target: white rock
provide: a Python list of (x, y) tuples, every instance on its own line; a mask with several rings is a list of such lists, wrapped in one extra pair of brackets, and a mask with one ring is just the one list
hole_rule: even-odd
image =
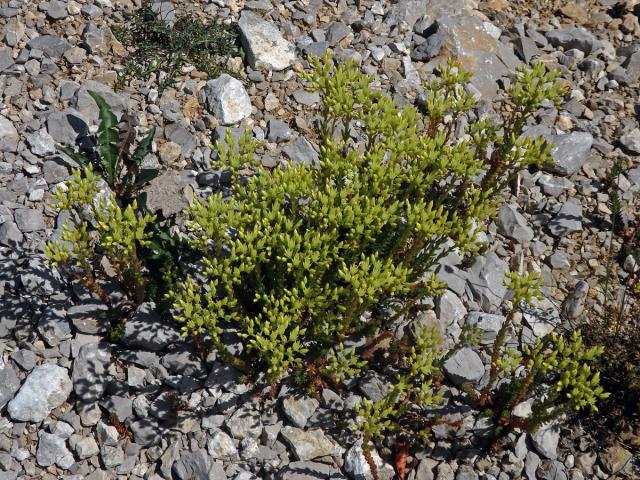
[(240, 37), (242, 45), (247, 53), (247, 58), (249, 63), (253, 69), (265, 68), (277, 71), (283, 70), (292, 65), (296, 58), (295, 51), (295, 46), (284, 38), (276, 26), (272, 23), (265, 20), (258, 15), (250, 11), (244, 10), (241, 15), (238, 24), (240, 31)]
[(215, 80), (211, 80), (206, 83), (205, 87), (201, 90), (200, 99), (206, 106), (208, 110), (218, 118), (223, 125), (232, 125), (250, 116), (252, 112), (252, 107), (250, 98), (241, 82), (227, 74), (223, 74)]
[(51, 411), (61, 405), (68, 397), (72, 389), (72, 384), (66, 369), (53, 364), (44, 364), (33, 369), (13, 400), (8, 405), (8, 413), (13, 420), (38, 423), (45, 419)]

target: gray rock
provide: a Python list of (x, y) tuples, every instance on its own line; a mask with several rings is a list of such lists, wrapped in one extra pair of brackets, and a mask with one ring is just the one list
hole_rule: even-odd
[(568, 478), (565, 467), (560, 461), (554, 460), (545, 468), (544, 473), (542, 477), (543, 480), (568, 480)]
[(247, 407), (244, 406), (239, 408), (229, 417), (225, 423), (228, 430), (233, 438), (241, 440), (247, 437), (254, 438), (259, 438), (262, 432), (262, 423), (258, 412)]
[(46, 130), (42, 129), (27, 135), (26, 139), (32, 153), (38, 156), (45, 156), (56, 152), (55, 146), (55, 142), (52, 137), (48, 134)]
[(564, 50), (577, 49), (588, 55), (597, 49), (601, 48), (602, 44), (597, 37), (583, 27), (571, 27), (569, 28), (561, 28), (549, 31), (545, 35), (547, 40), (555, 47), (562, 47)]
[(228, 459), (232, 457), (236, 457), (238, 453), (238, 450), (232, 438), (223, 431), (217, 428), (210, 430), (209, 439), (207, 443), (207, 449), (210, 456), (215, 459)]
[(620, 142), (626, 150), (636, 155), (640, 155), (640, 128), (635, 128), (623, 134), (620, 138)]
[(299, 460), (311, 460), (316, 458), (328, 456), (333, 454), (336, 447), (330, 439), (326, 437), (322, 430), (309, 430), (305, 431), (295, 427), (285, 426), (281, 431), (281, 435), (292, 450), (295, 456)]
[(100, 450), (97, 443), (93, 437), (83, 437), (79, 440), (78, 440), (74, 447), (76, 454), (80, 460), (86, 459), (94, 456), (98, 454)]
[(319, 161), (319, 155), (313, 147), (311, 143), (302, 136), (300, 136), (290, 144), (286, 145), (283, 149), (283, 153), (295, 164), (309, 166), (316, 165)]
[(561, 251), (555, 251), (549, 258), (549, 262), (550, 266), (554, 269), (563, 269), (570, 268), (571, 264), (565, 253)]
[(468, 272), (467, 281), (467, 286), (473, 299), (480, 305), (483, 310), (497, 309), (500, 305), (507, 291), (503, 283), (504, 276), (508, 269), (507, 263), (498, 257), (493, 251), (484, 256), (477, 257)]
[(141, 419), (137, 419), (128, 423), (128, 425), (134, 436), (134, 439), (136, 443), (144, 447), (149, 447), (160, 443), (164, 430), (156, 419), (150, 418), (143, 418)]
[(479, 479), (478, 475), (471, 466), (467, 465), (461, 465), (456, 472), (455, 480), (477, 480)]
[(73, 455), (66, 446), (65, 439), (53, 434), (45, 433), (41, 433), (36, 453), (36, 460), (38, 464), (43, 467), (47, 467), (55, 464), (63, 469), (69, 469), (75, 462)]
[(77, 139), (88, 134), (88, 127), (87, 120), (83, 117), (81, 113), (72, 108), (68, 108), (61, 112), (55, 112), (50, 114), (47, 119), (47, 129), (54, 141), (61, 144), (70, 146), (75, 145)]
[(52, 185), (64, 181), (70, 177), (67, 167), (54, 160), (46, 160), (43, 165), (43, 172), (45, 180), (47, 184)]
[(7, 411), (12, 420), (38, 423), (45, 419), (53, 409), (57, 408), (65, 402), (72, 390), (72, 384), (66, 369), (53, 364), (45, 364), (34, 368), (28, 376), (15, 397), (9, 402)]
[(10, 247), (15, 247), (21, 244), (24, 238), (22, 233), (17, 226), (15, 222), (9, 221), (0, 224), (0, 244)]
[(444, 48), (448, 40), (448, 36), (444, 33), (440, 32), (436, 32), (429, 36), (426, 41), (417, 46), (411, 53), (411, 59), (417, 61), (427, 62), (438, 56), (443, 48)]
[(208, 81), (201, 91), (200, 99), (205, 105), (208, 111), (216, 116), (223, 125), (231, 125), (237, 123), (251, 115), (252, 111), (252, 106), (250, 98), (241, 82), (227, 74), (222, 74), (221, 76), (213, 80)]
[(172, 467), (172, 473), (175, 479), (180, 480), (226, 480), (225, 472), (220, 464), (211, 461), (205, 450), (200, 449), (193, 452), (187, 453), (183, 455), (175, 461)]
[(467, 317), (466, 322), (482, 331), (482, 341), (486, 343), (492, 342), (496, 337), (506, 318), (501, 315), (490, 314), (483, 312), (474, 311), (469, 313)]
[(113, 446), (118, 444), (119, 436), (117, 429), (113, 426), (107, 424), (100, 420), (97, 422), (96, 429), (96, 433), (98, 441), (101, 446)]
[(557, 449), (560, 436), (560, 431), (559, 424), (555, 421), (543, 425), (534, 433), (531, 436), (532, 444), (536, 451), (545, 458), (552, 460), (557, 459)]
[(44, 230), (45, 226), (43, 214), (40, 210), (22, 208), (15, 210), (14, 215), (15, 221), (18, 227), (24, 233)]
[(140, 347), (148, 350), (159, 351), (180, 340), (181, 337), (172, 324), (162, 320), (156, 310), (154, 302), (148, 302), (140, 305), (132, 317), (127, 320), (125, 324), (124, 334), (120, 339), (123, 344), (132, 347)]
[(20, 387), (20, 381), (17, 376), (15, 371), (11, 366), (4, 363), (0, 356), (0, 384), (3, 388), (0, 388), (0, 409), (2, 409), (14, 396)]
[(541, 186), (544, 193), (551, 196), (556, 197), (569, 189), (573, 186), (572, 182), (565, 178), (544, 174), (539, 177), (538, 184)]
[(459, 350), (450, 357), (444, 364), (444, 370), (454, 384), (459, 385), (469, 382), (475, 383), (482, 379), (485, 371), (483, 363), (479, 355), (470, 348), (466, 347)]
[(66, 4), (58, 0), (51, 0), (42, 5), (41, 9), (45, 10), (48, 17), (53, 20), (57, 20), (62, 19), (67, 17), (68, 15)]
[(0, 151), (7, 152), (14, 152), (17, 150), (17, 146), (20, 139), (19, 135), (16, 129), (11, 120), (1, 115), (0, 116)]
[(561, 312), (564, 318), (571, 320), (576, 320), (583, 314), (584, 308), (584, 303), (587, 297), (589, 290), (589, 284), (585, 281), (580, 280), (576, 285), (574, 289), (563, 302), (561, 306)]
[(499, 208), (497, 222), (498, 232), (514, 240), (520, 244), (529, 242), (534, 238), (534, 233), (531, 227), (529, 227), (526, 218), (519, 212), (515, 206), (506, 204)]
[(571, 198), (564, 203), (558, 213), (549, 221), (548, 226), (550, 233), (557, 237), (564, 237), (569, 235), (574, 232), (582, 231), (582, 207), (580, 201), (576, 198)]
[(548, 167), (549, 171), (565, 176), (571, 176), (577, 172), (587, 160), (590, 154), (590, 150), (593, 143), (593, 137), (590, 133), (584, 132), (572, 132), (572, 133), (560, 135), (546, 135), (545, 138), (554, 146), (551, 151), (551, 155), (554, 160), (554, 164)]
[(21, 282), (26, 291), (31, 294), (49, 296), (59, 292), (61, 288), (60, 279), (58, 272), (54, 270), (47, 264), (43, 260), (43, 256), (32, 256), (29, 260), (25, 272), (20, 275)]
[(374, 402), (380, 401), (386, 396), (389, 391), (389, 382), (380, 374), (373, 370), (368, 370), (362, 377), (358, 383), (358, 387), (361, 393), (370, 400)]
[(447, 325), (459, 322), (465, 317), (467, 311), (458, 295), (447, 289), (443, 294), (436, 299), (435, 306), (435, 311), (439, 319)]
[(305, 427), (309, 418), (313, 415), (319, 406), (319, 403), (316, 399), (308, 397), (303, 397), (287, 396), (282, 401), (282, 409), (286, 418), (289, 419), (294, 426), (301, 428)]
[(288, 125), (284, 122), (280, 120), (275, 119), (271, 119), (269, 122), (268, 133), (267, 138), (269, 141), (279, 143), (288, 141), (292, 138), (292, 134), (291, 130)]
[(350, 27), (342, 22), (338, 21), (332, 23), (329, 27), (326, 32), (326, 40), (332, 48), (350, 35), (352, 35), (352, 31)]
[(325, 463), (321, 463), (306, 461), (296, 461), (287, 465), (279, 471), (277, 478), (280, 480), (346, 480), (346, 477), (337, 469)]
[(539, 456), (533, 451), (529, 451), (526, 455), (525, 460), (525, 469), (524, 469), (527, 480), (537, 480), (537, 473), (536, 475), (537, 470), (540, 465), (541, 461)]
[(74, 362), (72, 378), (74, 391), (81, 400), (88, 403), (96, 401), (100, 399), (104, 393), (108, 379), (108, 368), (111, 362), (111, 354), (109, 346), (103, 343), (91, 343), (82, 346)]
[(63, 309), (57, 308), (54, 306), (49, 306), (42, 314), (38, 323), (37, 330), (47, 343), (48, 345), (53, 347), (58, 345), (61, 342), (72, 337), (72, 331), (71, 326), (66, 317), (66, 313)]
[(62, 38), (52, 35), (41, 35), (30, 40), (27, 45), (32, 50), (39, 50), (52, 59), (59, 59), (70, 46), (69, 42)]
[(80, 116), (92, 124), (98, 123), (99, 117), (99, 108), (89, 93), (91, 91), (98, 93), (110, 107), (118, 119), (122, 114), (128, 110), (129, 97), (125, 94), (117, 94), (113, 92), (111, 88), (104, 84), (93, 80), (85, 80), (75, 94), (73, 106), (80, 114)]
[(248, 62), (253, 69), (260, 69), (264, 68), (278, 71), (283, 70), (292, 65), (296, 58), (295, 51), (295, 46), (283, 38), (277, 27), (272, 23), (265, 20), (257, 14), (247, 10), (243, 10), (238, 23), (241, 43), (247, 55)]
[(109, 321), (107, 317), (108, 308), (105, 304), (89, 301), (72, 306), (67, 310), (67, 314), (73, 325), (76, 329), (82, 333), (89, 334), (98, 334), (107, 333), (109, 326)]
[(145, 187), (144, 191), (147, 195), (147, 207), (153, 212), (161, 211), (165, 218), (178, 214), (188, 207), (189, 204), (184, 194), (185, 186), (182, 182), (179, 172), (173, 171), (168, 171), (155, 178)]
[(0, 48), (0, 72), (7, 70), (14, 65), (13, 52), (13, 48), (4, 47), (6, 48)]

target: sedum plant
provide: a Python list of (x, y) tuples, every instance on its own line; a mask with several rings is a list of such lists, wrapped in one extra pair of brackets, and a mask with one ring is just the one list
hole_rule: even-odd
[[(424, 296), (437, 294), (443, 287), (431, 271), (441, 257), (456, 249), (463, 254), (476, 252), (480, 246), (477, 238), (494, 212), (502, 187), (520, 169), (548, 162), (550, 149), (540, 141), (520, 137), (522, 126), (544, 98), (557, 102), (561, 93), (543, 67), (520, 71), (507, 95), (510, 111), (503, 130), (486, 120), (472, 120), (467, 137), (453, 138), (454, 127), (464, 114), (470, 118), (476, 100), (464, 89), (470, 77), (454, 62), (441, 66), (439, 79), (427, 84), (426, 116), (411, 106), (403, 107), (372, 87), (372, 78), (360, 72), (354, 63), (333, 66), (329, 54), (322, 59), (310, 58), (311, 72), (301, 74), (311, 90), (319, 92), (323, 101), (319, 131), (319, 162), (311, 167), (287, 164), (269, 171), (253, 160), (254, 143), (247, 136), (235, 147), (230, 135), (218, 145), (219, 155), (236, 179), (231, 199), (217, 193), (204, 200), (196, 200), (187, 213), (190, 245), (202, 253), (203, 269), (189, 272), (182, 286), (168, 293), (184, 335), (208, 334), (219, 353), (247, 372), (264, 367), (271, 382), (276, 382), (292, 369), (314, 366), (332, 347), (352, 335), (386, 335), (394, 320)], [(221, 337), (226, 328), (235, 330), (243, 341), (244, 351), (232, 358)], [(386, 315), (362, 315), (377, 306), (387, 306)]]
[[(533, 346), (524, 346), (522, 354), (514, 349), (505, 347), (505, 341), (508, 331), (512, 328), (516, 310), (520, 304), (531, 305), (534, 299), (541, 298), (540, 288), (542, 279), (536, 272), (520, 276), (516, 273), (508, 273), (504, 284), (514, 293), (513, 306), (497, 335), (492, 348), (489, 381), (479, 393), (467, 389), (480, 405), (491, 407), (500, 429), (504, 432), (514, 428), (535, 431), (542, 424), (570, 412), (587, 408), (598, 412), (597, 402), (609, 396), (600, 385), (600, 373), (593, 367), (604, 351), (602, 347), (585, 348), (580, 330), (576, 330), (568, 337), (554, 333), (538, 339)], [(532, 412), (528, 418), (513, 416), (513, 409), (521, 402), (535, 398), (531, 408)], [(505, 389), (498, 389), (497, 384), (500, 377), (511, 379)]]
[[(57, 189), (54, 195), (54, 209), (60, 212), (69, 212), (70, 220), (63, 226), (63, 232), (59, 241), (49, 242), (46, 247), (46, 256), (49, 262), (69, 276), (76, 279), (105, 302), (112, 312), (120, 311), (129, 304), (140, 304), (145, 300), (145, 283), (144, 264), (140, 255), (140, 248), (148, 246), (150, 239), (149, 227), (156, 219), (154, 215), (140, 213), (136, 200), (124, 208), (118, 204), (115, 193), (106, 194), (91, 164), (89, 164), (82, 170), (76, 169), (70, 181)], [(123, 303), (112, 301), (105, 283), (112, 279), (128, 295)]]

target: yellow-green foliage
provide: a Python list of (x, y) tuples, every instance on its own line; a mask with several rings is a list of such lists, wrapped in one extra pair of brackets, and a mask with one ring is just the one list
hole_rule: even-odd
[[(519, 169), (549, 160), (548, 150), (539, 141), (521, 140), (513, 124), (523, 124), (544, 97), (556, 102), (557, 92), (541, 89), (553, 79), (539, 66), (530, 74), (520, 73), (514, 83), (510, 122), (503, 137), (498, 128), (483, 120), (471, 124), (469, 137), (454, 140), (452, 132), (458, 118), (474, 107), (474, 100), (463, 87), (469, 76), (453, 63), (442, 66), (439, 79), (426, 86), (428, 115), (424, 116), (414, 107), (399, 107), (391, 98), (373, 89), (372, 78), (360, 72), (353, 63), (333, 66), (330, 56), (310, 59), (311, 71), (302, 75), (310, 90), (319, 92), (323, 101), (319, 131), (320, 160), (316, 166), (284, 165), (269, 171), (253, 162), (254, 143), (245, 136), (236, 149), (229, 134), (218, 147), (219, 156), (236, 180), (232, 198), (215, 193), (206, 200), (196, 200), (188, 212), (189, 242), (202, 253), (204, 269), (169, 294), (184, 335), (208, 332), (217, 348), (224, 350), (219, 333), (231, 326), (245, 342), (244, 365), (265, 365), (272, 382), (280, 378), (290, 369), (322, 356), (348, 335), (385, 328), (384, 319), (363, 320), (362, 314), (375, 305), (392, 300), (398, 305), (441, 292), (442, 286), (429, 271), (441, 257), (456, 248), (462, 253), (478, 251), (477, 237), (495, 210), (501, 185)], [(483, 171), (490, 172), (488, 181), (476, 181)], [(491, 145), (496, 153), (487, 159), (486, 151)]]
[(83, 171), (76, 169), (71, 180), (67, 182), (65, 188), (59, 188), (55, 193), (53, 207), (58, 211), (69, 211), (72, 219), (64, 225), (61, 241), (49, 242), (46, 247), (46, 256), (52, 264), (77, 278), (106, 301), (107, 297), (99, 282), (109, 276), (102, 261), (104, 256), (115, 273), (115, 278), (125, 290), (131, 293), (132, 300), (141, 303), (144, 299), (144, 280), (142, 266), (138, 254), (139, 247), (147, 245), (150, 237), (147, 228), (156, 218), (150, 214), (140, 215), (137, 211), (137, 205), (135, 200), (123, 210), (119, 205), (113, 193), (107, 197), (100, 195), (99, 177), (93, 172), (93, 168), (90, 163)]
[(355, 428), (363, 433), (365, 447), (370, 440), (383, 439), (388, 432), (400, 430), (404, 433), (409, 433), (425, 438), (428, 434), (428, 430), (407, 420), (405, 416), (412, 410), (438, 406), (444, 392), (434, 392), (433, 381), (438, 377), (440, 370), (439, 360), (441, 356), (440, 345), (442, 340), (436, 330), (423, 328), (418, 334), (413, 345), (407, 355), (398, 366), (401, 370), (396, 374), (395, 382), (390, 385), (389, 391), (382, 399), (375, 402), (365, 398), (356, 408), (358, 419)]
[[(514, 272), (506, 274), (505, 285), (514, 293), (513, 306), (494, 342), (492, 353), (492, 362), (489, 381), (478, 398), (482, 405), (492, 405), (495, 409), (501, 424), (510, 427), (524, 428), (530, 431), (537, 429), (540, 424), (571, 410), (587, 408), (597, 412), (597, 402), (609, 396), (600, 385), (600, 374), (590, 367), (603, 352), (603, 347), (584, 348), (581, 334), (579, 330), (574, 331), (568, 339), (562, 335), (553, 333), (537, 340), (532, 347), (524, 346), (522, 354), (513, 349), (504, 347), (506, 333), (514, 318), (514, 313), (521, 303), (531, 305), (534, 299), (542, 299), (540, 289), (542, 282), (539, 274), (535, 272), (523, 275)], [(512, 409), (521, 402), (530, 398), (534, 399), (531, 417), (526, 419), (512, 417)], [(512, 379), (509, 387), (504, 393), (494, 389), (499, 376)], [(516, 376), (517, 367), (522, 367)], [(541, 399), (543, 392), (545, 397)]]

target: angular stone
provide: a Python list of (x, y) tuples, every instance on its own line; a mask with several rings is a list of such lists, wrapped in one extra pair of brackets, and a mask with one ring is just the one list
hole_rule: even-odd
[(315, 398), (305, 397), (300, 398), (292, 396), (287, 396), (282, 401), (282, 409), (284, 414), (291, 422), (295, 427), (304, 428), (308, 420), (315, 412), (319, 406), (319, 402)]
[(548, 227), (551, 234), (557, 237), (564, 237), (582, 230), (582, 207), (579, 199), (571, 198), (564, 203), (559, 211), (548, 223)]
[(483, 310), (497, 309), (500, 305), (507, 291), (503, 283), (504, 276), (508, 269), (507, 263), (498, 257), (493, 251), (484, 256), (477, 257), (468, 272), (467, 282), (467, 286), (474, 300), (479, 303)]
[(79, 137), (83, 137), (87, 135), (89, 131), (87, 121), (80, 112), (72, 108), (68, 108), (61, 112), (55, 112), (50, 114), (47, 119), (47, 130), (55, 142), (69, 146), (75, 145), (76, 141)]
[(97, 443), (93, 437), (83, 437), (75, 444), (74, 449), (79, 459), (83, 460), (94, 456), (99, 453), (99, 448)]
[(548, 41), (555, 47), (563, 47), (565, 51), (572, 49), (577, 49), (588, 55), (602, 46), (602, 44), (595, 35), (590, 32), (583, 27), (572, 27), (568, 28), (561, 28), (549, 31), (545, 35)]
[(545, 458), (552, 460), (557, 459), (557, 449), (560, 436), (560, 429), (557, 422), (551, 422), (541, 426), (536, 432), (530, 435), (531, 437), (532, 443), (536, 451)]
[(27, 45), (32, 50), (39, 50), (52, 59), (59, 59), (62, 55), (70, 46), (69, 42), (63, 38), (52, 35), (41, 35), (30, 40)]
[(319, 160), (319, 155), (308, 140), (302, 136), (300, 136), (290, 144), (286, 145), (283, 149), (283, 152), (294, 164), (299, 165), (311, 166), (317, 164)]
[(294, 45), (283, 38), (282, 34), (274, 24), (265, 20), (255, 13), (248, 10), (243, 10), (238, 23), (241, 43), (247, 55), (248, 62), (253, 69), (259, 69), (264, 68), (278, 71), (283, 70), (292, 65), (296, 58)]
[(237, 123), (251, 115), (252, 111), (252, 106), (250, 98), (241, 82), (227, 74), (223, 74), (214, 80), (209, 80), (203, 88), (200, 96), (201, 102), (205, 104), (207, 109), (224, 125), (231, 125)]
[(42, 129), (27, 135), (26, 139), (32, 153), (38, 156), (44, 156), (52, 154), (56, 151), (54, 139), (51, 136), (46, 130)]
[(604, 450), (599, 456), (601, 462), (606, 471), (613, 475), (614, 475), (623, 470), (626, 465), (630, 462), (634, 455), (628, 450), (624, 448), (618, 443), (615, 443)]
[(47, 467), (55, 464), (63, 469), (69, 469), (75, 462), (73, 455), (66, 446), (64, 439), (56, 435), (47, 433), (41, 433), (36, 453), (36, 460), (38, 464), (43, 467)]
[(502, 326), (505, 320), (504, 316), (475, 311), (468, 314), (466, 321), (469, 324), (483, 331), (482, 341), (486, 343), (491, 342), (496, 338), (498, 332)]
[(32, 256), (29, 260), (26, 270), (20, 276), (20, 280), (25, 290), (31, 294), (49, 296), (59, 292), (61, 287), (59, 274), (44, 262), (43, 256)]
[(22, 208), (15, 210), (14, 215), (15, 221), (18, 227), (21, 231), (26, 233), (35, 231), (44, 230), (45, 226), (43, 214), (40, 210)]
[(148, 302), (140, 305), (134, 314), (126, 321), (124, 332), (120, 340), (123, 344), (132, 347), (140, 347), (148, 350), (157, 351), (161, 350), (173, 343), (179, 341), (181, 337), (172, 324), (163, 321), (157, 311), (153, 302)]
[(71, 326), (66, 317), (66, 313), (64, 310), (51, 306), (46, 308), (38, 322), (37, 330), (47, 343), (48, 345), (53, 347), (58, 345), (61, 342), (72, 337), (72, 331)]
[(233, 438), (241, 440), (248, 437), (253, 438), (259, 438), (262, 432), (262, 424), (259, 413), (247, 407), (240, 407), (229, 417), (225, 423), (228, 430)]
[(0, 357), (0, 409), (2, 409), (14, 396), (20, 387), (20, 381), (17, 376), (15, 370), (10, 366), (4, 363)]
[(144, 191), (147, 195), (147, 206), (151, 212), (161, 211), (165, 218), (175, 215), (186, 209), (190, 205), (184, 193), (185, 185), (182, 181), (179, 172), (173, 171), (168, 171), (153, 179), (145, 188)]
[(173, 478), (180, 480), (226, 480), (226, 475), (223, 468), (219, 463), (211, 461), (204, 449), (200, 449), (193, 452), (184, 454), (173, 463), (172, 470)]
[(85, 80), (75, 94), (75, 101), (73, 106), (80, 114), (85, 119), (92, 124), (97, 124), (99, 120), (99, 108), (94, 100), (89, 93), (91, 91), (95, 92), (101, 96), (109, 106), (118, 119), (122, 114), (128, 110), (129, 99), (127, 94), (116, 94), (110, 87), (102, 83), (92, 80)]
[(346, 480), (346, 477), (339, 470), (324, 463), (320, 463), (307, 461), (297, 461), (289, 464), (280, 470), (276, 478), (280, 480)]
[(0, 114), (0, 151), (7, 152), (14, 152), (17, 150), (17, 146), (20, 139), (19, 135), (12, 121), (5, 117)]
[(519, 212), (515, 206), (506, 204), (500, 207), (498, 214), (497, 221), (498, 232), (512, 239), (521, 244), (529, 242), (533, 239), (534, 233), (531, 227), (529, 227), (526, 218)]
[(231, 457), (235, 457), (238, 453), (236, 446), (232, 438), (223, 431), (217, 428), (211, 430), (209, 439), (207, 443), (207, 448), (209, 455), (215, 459), (227, 459)]
[(471, 348), (466, 347), (459, 350), (448, 358), (444, 365), (445, 372), (454, 384), (459, 385), (469, 382), (474, 383), (481, 380), (485, 371), (483, 363), (479, 355)]
[(160, 443), (164, 429), (161, 426), (158, 421), (152, 418), (142, 418), (144, 419), (139, 419), (129, 422), (128, 425), (132, 432), (136, 443), (144, 447), (149, 447)]
[(305, 431), (295, 427), (285, 426), (281, 431), (281, 435), (290, 447), (298, 460), (310, 460), (321, 457), (332, 455), (336, 447), (325, 435), (321, 430), (309, 430)]
[(0, 244), (7, 246), (12, 247), (19, 245), (22, 243), (24, 237), (22, 233), (18, 228), (15, 222), (9, 221), (0, 224)]
[[(345, 457), (344, 465), (344, 469), (353, 479), (362, 479), (373, 480), (371, 468), (364, 454), (361, 443), (357, 443), (348, 450)], [(371, 454), (373, 461), (377, 468), (378, 478), (383, 479), (390, 479), (394, 478), (394, 469), (389, 465), (384, 462), (376, 451), (372, 449)]]
[(46, 160), (43, 165), (43, 172), (45, 180), (49, 185), (53, 185), (66, 180), (70, 177), (67, 167), (54, 160)]
[(109, 327), (109, 321), (107, 317), (108, 308), (104, 303), (88, 302), (83, 302), (68, 309), (67, 314), (75, 328), (82, 333), (89, 334), (101, 334), (107, 332)]
[(576, 173), (588, 159), (590, 154), (590, 150), (593, 143), (593, 136), (587, 132), (572, 132), (572, 133), (560, 135), (545, 135), (548, 142), (554, 145), (551, 151), (551, 155), (555, 163), (547, 168), (551, 172), (570, 177)]
[(443, 294), (436, 299), (435, 306), (435, 311), (439, 319), (447, 325), (459, 322), (464, 318), (467, 313), (467, 311), (458, 295), (447, 289)]
[(373, 370), (368, 370), (362, 377), (358, 383), (358, 387), (361, 393), (367, 398), (373, 402), (377, 402), (383, 399), (389, 391), (390, 385), (387, 379), (379, 373)]
[(620, 142), (625, 148), (627, 150), (633, 154), (640, 155), (640, 128), (635, 128), (623, 134), (620, 138)]
[(72, 378), (74, 391), (78, 397), (85, 402), (93, 402), (99, 400), (104, 393), (108, 379), (108, 368), (111, 362), (111, 353), (108, 345), (99, 343), (91, 343), (82, 346), (74, 362)]
[(53, 364), (44, 364), (33, 369), (14, 398), (9, 402), (7, 411), (12, 420), (38, 423), (45, 419), (53, 409), (57, 408), (65, 402), (72, 390), (72, 384), (66, 369)]

